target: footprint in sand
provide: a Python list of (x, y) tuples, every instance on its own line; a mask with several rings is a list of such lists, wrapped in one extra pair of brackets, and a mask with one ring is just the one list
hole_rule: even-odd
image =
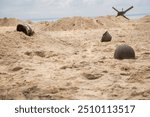
[(58, 56), (58, 54), (53, 52), (54, 51), (34, 51), (32, 52), (28, 51), (24, 53), (26, 55), (31, 57), (36, 56), (43, 58), (48, 58)]
[(46, 56), (45, 53), (45, 51), (38, 51), (30, 52), (28, 51), (24, 53), (26, 55), (32, 57), (33, 56), (37, 56), (42, 57), (42, 58)]
[(119, 69), (124, 72), (119, 73), (121, 74), (119, 75), (125, 76), (129, 76), (130, 74), (130, 72), (128, 72), (132, 69), (131, 68), (127, 66), (123, 66)]
[(147, 59), (149, 59), (150, 53), (150, 52), (145, 52), (143, 53), (142, 54), (142, 58)]
[(37, 56), (42, 57), (42, 58), (46, 56), (44, 51), (36, 51), (33, 53)]
[(16, 68), (15, 66), (12, 70), (11, 68), (11, 71), (15, 72), (20, 70), (23, 69), (22, 67), (18, 66)]
[(82, 75), (89, 80), (94, 80), (98, 79), (104, 75), (102, 74), (93, 74), (87, 73), (83, 73)]

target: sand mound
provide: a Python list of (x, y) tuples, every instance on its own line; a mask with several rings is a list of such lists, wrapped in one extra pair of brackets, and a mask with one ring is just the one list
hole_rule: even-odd
[(57, 21), (48, 25), (44, 30), (58, 31), (62, 30), (67, 31), (65, 30), (70, 30), (85, 29), (95, 29), (99, 27), (99, 25), (97, 25), (94, 21), (94, 19), (90, 18), (74, 17), (70, 18), (64, 18)]
[(135, 25), (135, 30), (138, 30), (147, 31), (148, 34), (150, 30), (149, 26), (150, 28), (150, 16), (145, 16), (145, 17), (138, 19)]
[(101, 17), (96, 17), (95, 19), (97, 23), (102, 24), (103, 24), (104, 27), (107, 28), (119, 27), (120, 25), (120, 24), (124, 23), (128, 23), (129, 21), (130, 20), (126, 20), (126, 19), (122, 17), (108, 16), (104, 17), (106, 16), (99, 16)]
[(20, 23), (28, 24), (32, 24), (34, 23), (30, 20), (21, 20), (14, 18), (0, 18), (0, 26), (15, 26)]
[(41, 29), (45, 31), (58, 31), (75, 30), (80, 30), (95, 29), (104, 28), (113, 27), (117, 27), (121, 25), (119, 24), (123, 22), (127, 22), (129, 21), (121, 17), (115, 18), (117, 17), (110, 16), (106, 16), (108, 17), (100, 17), (94, 18), (82, 17), (78, 17), (64, 18), (54, 22), (49, 22), (41, 23)]
[(143, 23), (150, 23), (150, 16), (145, 16), (142, 18), (138, 20), (141, 21)]
[(1, 41), (0, 46), (0, 51), (1, 49), (0, 54), (0, 59), (3, 60), (7, 60), (16, 59), (18, 60), (20, 56), (18, 52), (19, 49), (23, 48), (26, 43), (29, 43), (26, 41), (30, 38), (24, 34), (20, 32), (12, 31), (14, 32), (8, 32), (1, 34), (0, 35), (0, 43)]
[(13, 18), (4, 18), (0, 19), (0, 26), (15, 26), (20, 23), (23, 23), (23, 21)]

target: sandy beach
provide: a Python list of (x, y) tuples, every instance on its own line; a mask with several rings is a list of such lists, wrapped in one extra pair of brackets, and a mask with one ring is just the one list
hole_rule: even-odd
[[(0, 19), (0, 99), (6, 100), (7, 99), (19, 100), (21, 99), (25, 100), (46, 99), (58, 99), (62, 100), (67, 99), (71, 100), (78, 99), (102, 100), (103, 99), (125, 99), (129, 100), (138, 99), (150, 99), (150, 16), (146, 16), (140, 19), (128, 20), (122, 17), (105, 16), (103, 17), (90, 18), (86, 17), (70, 17), (51, 22), (39, 22), (35, 23), (31, 21), (23, 21), (13, 18), (8, 18)], [(136, 59), (130, 59), (120, 60), (114, 59), (114, 53), (116, 48), (122, 44), (126, 44), (132, 47), (135, 51)], [(25, 23), (30, 25), (36, 33), (32, 36), (28, 36), (21, 32), (16, 32), (16, 26), (20, 23)], [(102, 35), (107, 31), (112, 35), (112, 41), (108, 42), (101, 42)]]

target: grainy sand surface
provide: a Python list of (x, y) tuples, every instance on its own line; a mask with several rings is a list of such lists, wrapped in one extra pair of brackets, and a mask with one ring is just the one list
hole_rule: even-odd
[[(105, 16), (107, 17), (88, 18), (78, 17), (64, 18), (54, 22), (49, 22), (33, 23), (29, 21), (25, 22), (15, 19), (0, 19), (0, 99), (77, 99), (150, 99), (150, 15), (136, 20), (127, 20), (121, 17), (117, 18), (112, 16)], [(136, 59), (128, 60), (117, 60), (113, 58), (116, 47), (122, 44), (126, 44), (132, 47), (135, 51)], [(31, 37), (25, 35), (24, 33), (15, 31), (17, 23), (29, 23), (36, 33)], [(100, 40), (104, 32), (108, 31), (113, 37), (111, 42), (102, 43)]]

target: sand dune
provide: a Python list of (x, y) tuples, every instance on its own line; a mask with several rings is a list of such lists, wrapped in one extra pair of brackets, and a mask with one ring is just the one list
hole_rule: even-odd
[[(118, 18), (110, 16), (105, 17), (89, 18), (80, 17), (64, 18), (54, 22), (43, 22), (30, 24), (35, 30), (35, 35), (30, 37), (20, 32), (15, 31), (16, 29), (16, 25), (22, 21), (15, 19), (7, 19), (6, 24), (4, 19), (0, 19), (0, 85), (0, 99), (150, 99), (150, 48), (150, 15), (137, 20), (131, 20), (129, 21), (120, 17)], [(114, 52), (117, 46), (122, 44), (128, 44), (134, 48), (136, 55), (136, 60), (117, 60), (113, 58)], [(111, 42), (103, 43), (99, 42), (106, 29), (113, 37)]]
[(53, 22), (44, 22), (46, 23), (42, 22), (37, 24), (38, 27), (41, 27), (41, 30), (46, 31), (62, 31), (77, 30), (81, 30), (96, 29), (105, 28), (120, 27), (120, 23), (124, 23), (128, 21), (127, 20), (121, 17), (120, 17), (116, 19), (117, 18), (112, 16), (108, 16), (106, 17), (101, 17), (91, 18), (85, 17), (87, 18), (83, 17), (68, 17), (61, 19), (58, 20)]

